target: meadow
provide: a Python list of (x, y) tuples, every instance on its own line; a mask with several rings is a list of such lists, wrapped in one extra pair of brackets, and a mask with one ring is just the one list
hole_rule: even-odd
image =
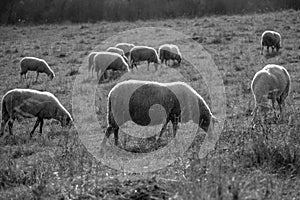
[[(300, 199), (300, 139), (299, 135), (300, 103), (300, 71), (299, 67), (300, 57), (300, 11), (288, 10), (274, 13), (208, 17), (188, 19), (182, 18), (157, 21), (117, 22), (112, 23), (108, 22), (73, 24), (66, 22), (61, 24), (41, 25), (0, 26), (1, 47), (0, 52), (0, 98), (12, 88), (30, 88), (52, 92), (73, 115), (76, 111), (71, 103), (76, 77), (87, 75), (87, 54), (108, 44), (114, 47), (115, 43), (99, 45), (109, 38), (122, 32), (141, 27), (159, 27), (171, 29), (183, 33), (202, 46), (209, 54), (218, 70), (225, 88), (226, 100), (226, 117), (220, 137), (213, 150), (203, 160), (196, 157), (205, 134), (197, 134), (194, 140), (185, 153), (168, 166), (153, 172), (143, 173), (136, 173), (125, 170), (116, 170), (100, 162), (88, 151), (94, 146), (84, 146), (74, 126), (70, 131), (63, 131), (58, 122), (51, 120), (45, 122), (43, 135), (35, 134), (33, 139), (29, 141), (29, 133), (34, 124), (34, 119), (20, 119), (14, 125), (14, 135), (0, 139), (0, 199), (235, 199)], [(271, 113), (266, 124), (268, 130), (252, 129), (250, 123), (252, 118), (251, 113), (254, 107), (254, 102), (250, 87), (251, 80), (258, 70), (270, 63), (285, 66), (291, 76), (292, 82), (290, 97), (291, 101), (287, 104), (286, 109), (289, 117), (282, 122), (274, 120)], [(109, 91), (119, 81), (133, 78), (165, 82), (179, 80), (187, 82), (211, 105), (212, 100), (209, 94), (209, 82), (195, 74), (189, 60), (185, 59), (180, 67), (170, 67), (160, 66), (157, 72), (150, 65), (150, 71), (146, 71), (146, 64), (142, 64), (138, 71), (121, 76), (117, 75), (111, 80), (98, 85), (95, 100), (95, 110), (100, 128), (104, 132), (106, 128), (106, 98)], [(35, 73), (29, 72), (29, 80), (20, 83), (19, 62), (23, 56), (35, 56), (45, 59), (57, 75), (52, 81), (46, 82), (46, 75), (40, 75), (39, 81), (35, 83)], [(278, 52), (260, 54), (260, 37), (263, 31), (269, 29), (282, 33), (283, 48)], [(153, 148), (152, 140), (137, 140), (131, 136), (121, 136), (122, 146), (127, 140), (126, 149), (135, 152), (147, 152)], [(136, 38), (136, 43), (150, 44), (158, 48), (158, 41), (147, 41), (143, 38)], [(161, 145), (168, 143), (172, 136), (167, 133)], [(113, 136), (108, 140), (113, 145)]]

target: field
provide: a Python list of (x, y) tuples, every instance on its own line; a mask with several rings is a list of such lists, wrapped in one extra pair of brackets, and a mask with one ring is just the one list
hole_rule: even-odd
[[(191, 19), (173, 19), (158, 21), (119, 22), (115, 23), (106, 22), (77, 24), (61, 24), (30, 26), (0, 26), (1, 47), (0, 52), (0, 94), (1, 98), (8, 90), (15, 88), (30, 88), (52, 92), (72, 114), (76, 121), (85, 121), (85, 126), (78, 125), (65, 132), (56, 120), (45, 121), (43, 135), (35, 134), (33, 139), (29, 141), (29, 134), (34, 124), (34, 119), (20, 119), (14, 123), (14, 136), (8, 135), (0, 140), (0, 199), (237, 199), (300, 199), (300, 139), (299, 134), (300, 106), (300, 11), (289, 10), (275, 13), (197, 18)], [(213, 112), (224, 124), (217, 143), (205, 158), (199, 158), (198, 153), (205, 136), (204, 131), (197, 134), (183, 155), (169, 155), (175, 161), (157, 171), (144, 172), (129, 165), (110, 167), (99, 161), (103, 155), (97, 151), (99, 143), (99, 135), (103, 135), (106, 128), (106, 98), (109, 91), (117, 82), (129, 79), (139, 79), (166, 82), (181, 80), (188, 83), (212, 106), (215, 101), (224, 102), (225, 109), (223, 113), (213, 107)], [(94, 50), (102, 50), (120, 41), (121, 32), (148, 26), (141, 32), (142, 36), (134, 32), (122, 38), (129, 42), (135, 40), (135, 44), (150, 45), (156, 48), (163, 42), (174, 42), (181, 47), (184, 59), (180, 67), (159, 66), (158, 71), (154, 71), (152, 63), (148, 72), (145, 62), (133, 73), (113, 74), (113, 78), (98, 85), (95, 79), (87, 80), (87, 55)], [(265, 130), (251, 128), (251, 112), (255, 104), (249, 87), (255, 72), (270, 63), (285, 66), (292, 78), (291, 101), (287, 102), (286, 111), (288, 116), (284, 121), (274, 120), (271, 112)], [(168, 130), (157, 148), (153, 139), (160, 126), (146, 129), (133, 128), (135, 132), (128, 135), (120, 134), (121, 146), (129, 152), (144, 153), (160, 149), (173, 140)], [(36, 84), (34, 72), (28, 72), (29, 80), (20, 82), (19, 61), (23, 56), (35, 56), (45, 59), (57, 75), (52, 81), (47, 81), (46, 74), (41, 74)], [(260, 36), (267, 28), (281, 33), (283, 40), (283, 48), (278, 52), (260, 54)], [(211, 90), (211, 78), (205, 71), (198, 73), (193, 69), (204, 63), (200, 70), (215, 66), (221, 79), (214, 81), (225, 86), (225, 97), (221, 99), (218, 92)], [(185, 39), (168, 39), (168, 33), (159, 33), (160, 28), (174, 30), (185, 35)], [(194, 54), (190, 47), (203, 49), (194, 59), (201, 57), (209, 60), (199, 63), (192, 62)], [(89, 104), (73, 97), (78, 91)], [(88, 109), (85, 115), (80, 115), (80, 108)], [(108, 142), (112, 148), (114, 139), (111, 135)], [(89, 133), (93, 127), (98, 127), (95, 133)], [(159, 158), (154, 156), (152, 161), (159, 162)], [(154, 38), (157, 31), (161, 38)], [(89, 95), (95, 90), (95, 98)], [(96, 112), (96, 118), (88, 116)], [(137, 133), (141, 137), (148, 139), (137, 139)], [(180, 130), (185, 131), (183, 124)]]

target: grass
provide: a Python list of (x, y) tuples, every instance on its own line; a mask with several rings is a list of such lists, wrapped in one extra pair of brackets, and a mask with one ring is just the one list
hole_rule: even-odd
[[(163, 27), (167, 26), (196, 39), (212, 57), (222, 77), (226, 94), (226, 119), (224, 127), (214, 150), (203, 159), (196, 157), (203, 139), (203, 134), (198, 134), (186, 152), (167, 167), (151, 173), (129, 173), (124, 170), (117, 171), (97, 161), (88, 151), (79, 138), (75, 129), (64, 133), (58, 123), (52, 120), (45, 122), (44, 132), (42, 136), (36, 133), (33, 140), (29, 140), (29, 133), (34, 124), (33, 119), (25, 119), (14, 123), (14, 135), (0, 140), (0, 199), (178, 199), (299, 199), (300, 168), (299, 111), (300, 96), (299, 83), (300, 73), (298, 67), (300, 60), (298, 39), (300, 35), (299, 12), (289, 10), (276, 13), (184, 19), (153, 21), (139, 21), (135, 23), (123, 22), (114, 23), (102, 22), (91, 24), (23, 26), (0, 26), (1, 47), (0, 52), (0, 84), (1, 96), (12, 88), (30, 88), (49, 91), (55, 94), (70, 112), (72, 108), (72, 90), (76, 76), (82, 75), (79, 69), (81, 65), (87, 65), (86, 58), (89, 52), (106, 39), (122, 31), (147, 26)], [(250, 124), (252, 118), (250, 114), (254, 105), (253, 98), (250, 89), (250, 82), (255, 73), (269, 62), (286, 66), (292, 78), (291, 105), (286, 106), (291, 123), (287, 119), (283, 122), (273, 122), (271, 112), (268, 118), (267, 128), (264, 132), (259, 128), (252, 130)], [(96, 97), (96, 110), (101, 130), (106, 131), (106, 97), (110, 89), (119, 81), (134, 78), (160, 81), (165, 82), (179, 80), (186, 81), (210, 103), (207, 86), (202, 77), (196, 76), (188, 60), (183, 60), (181, 67), (168, 68), (162, 67), (155, 73), (152, 64), (148, 73), (144, 64), (133, 74), (118, 75), (111, 80), (99, 85), (97, 90), (103, 92)], [(36, 56), (45, 59), (56, 73), (56, 77), (52, 81), (46, 82), (47, 76), (41, 74), (37, 83), (33, 83), (36, 74), (28, 72), (30, 79), (25, 82), (19, 82), (19, 61), (22, 56)], [(260, 55), (260, 35), (266, 29), (276, 30), (282, 34), (284, 48), (278, 53)], [(151, 141), (121, 134), (122, 145), (126, 141), (126, 148), (136, 152), (146, 152), (153, 149)], [(170, 130), (163, 137), (162, 146), (172, 139)], [(270, 18), (270, 14), (276, 18), (276, 22)], [(108, 142), (114, 143), (112, 135)]]

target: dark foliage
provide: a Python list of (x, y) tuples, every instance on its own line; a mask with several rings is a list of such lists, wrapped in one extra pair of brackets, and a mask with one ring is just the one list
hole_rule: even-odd
[(103, 20), (112, 21), (130, 21), (152, 19), (159, 19), (179, 17), (200, 17), (205, 15), (220, 14), (239, 14), (255, 12), (264, 12), (285, 9), (300, 9), (300, 1), (296, 0), (268, 0), (264, 1), (258, 0), (178, 0), (149, 0), (145, 1), (137, 0), (66, 0), (2, 0), (0, 3), (0, 24), (30, 23), (53, 23), (70, 21), (73, 22), (94, 22)]

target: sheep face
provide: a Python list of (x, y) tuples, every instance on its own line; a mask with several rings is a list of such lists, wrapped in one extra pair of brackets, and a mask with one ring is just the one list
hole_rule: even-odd
[(54, 74), (50, 74), (48, 77), (50, 78), (51, 81), (55, 76)]
[(175, 58), (177, 61), (179, 65), (181, 62), (181, 56), (177, 54), (175, 57)]

